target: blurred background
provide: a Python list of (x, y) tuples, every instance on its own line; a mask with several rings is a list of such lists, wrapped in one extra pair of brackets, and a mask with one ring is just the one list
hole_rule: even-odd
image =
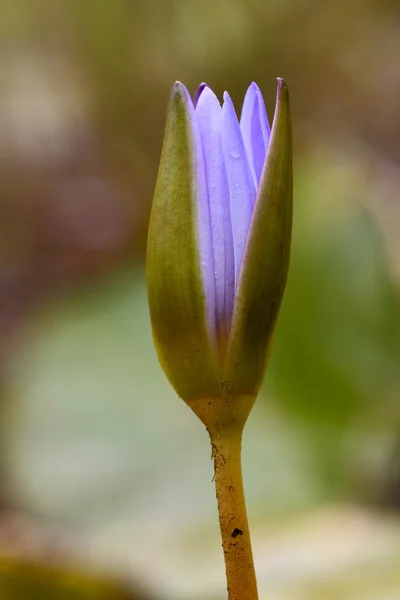
[(238, 108), (251, 80), (259, 82), (272, 118), (277, 75), (286, 78), (291, 93), (295, 150), (295, 213), (291, 270), (266, 383), (244, 433), (244, 474), (261, 600), (393, 600), (400, 597), (400, 126), (400, 10), (396, 0), (201, 0), (2, 0), (0, 30), (0, 598), (182, 600), (222, 600), (226, 595), (208, 439), (201, 425), (171, 390), (158, 364), (152, 344), (145, 288), (145, 249), (148, 218), (162, 140), (168, 94), (174, 79), (184, 81), (192, 93), (203, 79), (220, 95), (228, 88)]

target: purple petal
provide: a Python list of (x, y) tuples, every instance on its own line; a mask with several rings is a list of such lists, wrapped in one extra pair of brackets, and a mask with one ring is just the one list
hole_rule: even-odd
[(227, 177), (222, 148), (221, 134), (222, 118), (222, 110), (218, 99), (209, 87), (205, 87), (202, 92), (196, 108), (196, 114), (202, 139), (209, 197), (213, 249), (216, 298), (216, 322), (218, 339), (227, 339), (230, 327), (233, 305), (235, 278), (232, 230), (230, 216), (230, 197)]
[(242, 136), (236, 113), (229, 95), (225, 91), (222, 112), (222, 143), (229, 188), (235, 263), (235, 287), (238, 279), (244, 249), (247, 237), (255, 199), (256, 190), (248, 161)]
[(206, 83), (204, 82), (203, 81), (197, 89), (193, 97), (193, 103), (194, 107), (196, 107), (198, 103), (200, 97), (205, 88), (207, 88), (208, 87)]
[(189, 135), (191, 133), (193, 153), (193, 176), (192, 183), (196, 200), (196, 206), (197, 210), (196, 217), (198, 233), (199, 247), (199, 257), (204, 289), (206, 310), (208, 323), (211, 334), (215, 331), (215, 290), (213, 257), (212, 238), (206, 175), (201, 136), (195, 111), (191, 97), (187, 89), (183, 84), (179, 84), (186, 97), (187, 105), (187, 113), (189, 124)]
[(245, 146), (256, 187), (258, 187), (264, 164), (270, 136), (270, 128), (263, 98), (258, 86), (253, 82), (249, 87), (246, 93), (241, 113), (240, 125)]

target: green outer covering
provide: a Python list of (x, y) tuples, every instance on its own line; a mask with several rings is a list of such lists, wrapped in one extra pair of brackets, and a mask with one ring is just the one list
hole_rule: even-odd
[(160, 362), (170, 382), (180, 397), (187, 402), (202, 398), (250, 395), (254, 397), (258, 392), (266, 369), (269, 349), (286, 283), (290, 253), (292, 218), (292, 135), (288, 92), (285, 82), (278, 80), (277, 102), (266, 161), (258, 192), (236, 293), (231, 333), (224, 365), (221, 368), (208, 332), (198, 250), (196, 195), (205, 179), (201, 157), (196, 156), (195, 125), (191, 120), (189, 100), (185, 87), (178, 83), (174, 85), (168, 110), (165, 134), (149, 229), (147, 260), (148, 295), (154, 340)]
[(292, 134), (288, 90), (284, 81), (278, 80), (277, 102), (268, 150), (245, 251), (236, 294), (230, 341), (225, 366), (225, 377), (235, 395), (248, 394), (257, 394), (266, 369), (270, 345), (286, 283), (290, 254), (293, 200), (292, 151)]
[(201, 277), (196, 226), (196, 195), (198, 188), (197, 176), (202, 164), (196, 154), (196, 148), (187, 97), (184, 87), (179, 83), (174, 85), (168, 110), (162, 153), (150, 220), (147, 256), (147, 275), (148, 295), (154, 340), (160, 362), (170, 382), (180, 397), (187, 401), (198, 398), (219, 395), (219, 386), (215, 375), (214, 356), (206, 325), (205, 303)]

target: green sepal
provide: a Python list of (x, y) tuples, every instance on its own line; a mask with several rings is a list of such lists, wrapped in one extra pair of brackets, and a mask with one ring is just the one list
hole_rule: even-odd
[(238, 282), (232, 325), (224, 371), (225, 383), (233, 395), (257, 394), (265, 373), (271, 341), (286, 283), (289, 264), (291, 239), (293, 194), (292, 159), (292, 136), (288, 89), (283, 80), (278, 79), (277, 101), (266, 161), (257, 195), (255, 207)]
[(196, 222), (197, 217), (196, 198), (205, 182), (203, 159), (200, 155), (195, 121), (192, 116), (191, 100), (185, 87), (177, 81), (172, 90), (167, 116), (163, 146), (150, 219), (147, 254), (147, 281), (149, 305), (154, 340), (160, 363), (168, 379), (180, 397), (186, 401), (218, 395), (219, 391), (216, 374), (215, 354), (208, 332), (204, 293), (200, 267), (199, 246)]

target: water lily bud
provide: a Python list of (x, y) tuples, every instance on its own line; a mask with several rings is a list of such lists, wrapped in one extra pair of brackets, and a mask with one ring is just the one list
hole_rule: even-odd
[(161, 365), (175, 390), (189, 404), (201, 399), (255, 397), (264, 377), (270, 343), (284, 291), (289, 263), (292, 217), (292, 141), (288, 91), (284, 80), (278, 79), (277, 99), (272, 129), (269, 124), (262, 95), (256, 84), (252, 83), (246, 93), (239, 122), (229, 95), (225, 92), (222, 105), (207, 84), (201, 84), (193, 102), (184, 85), (178, 82), (173, 86), (168, 112), (162, 153), (151, 215), (148, 242), (147, 271), (148, 296), (154, 340)]

